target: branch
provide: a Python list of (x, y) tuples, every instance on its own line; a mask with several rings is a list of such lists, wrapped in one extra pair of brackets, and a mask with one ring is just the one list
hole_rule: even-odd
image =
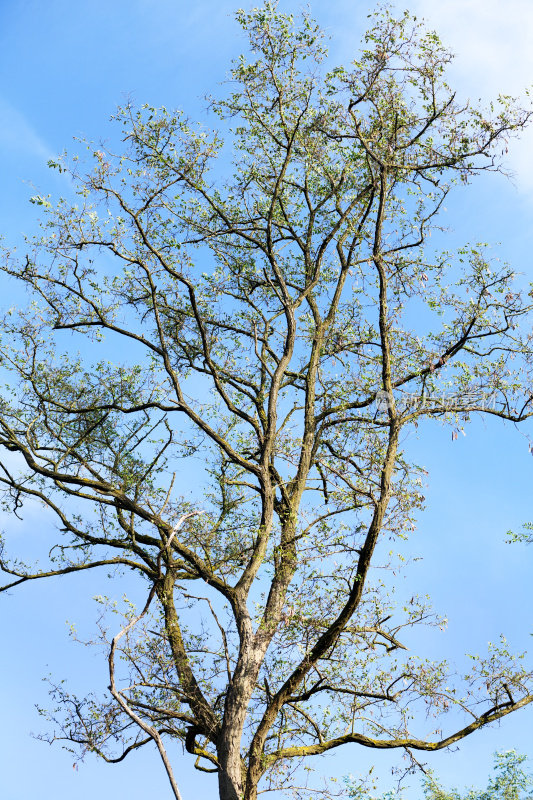
[(74, 565), (69, 566), (62, 569), (36, 573), (32, 574), (24, 574), (16, 570), (7, 567), (4, 562), (0, 559), (0, 570), (11, 575), (18, 576), (18, 580), (0, 587), (0, 593), (27, 581), (42, 578), (63, 575), (100, 566), (122, 564), (149, 573), (149, 570), (141, 564), (131, 561), (125, 558), (118, 557), (116, 558), (102, 560), (86, 564)]
[(306, 746), (298, 746), (281, 749), (265, 757), (270, 765), (283, 758), (301, 757), (320, 754), (348, 743), (356, 743), (366, 747), (378, 749), (410, 748), (415, 750), (430, 751), (437, 751), (448, 747), (461, 740), (477, 730), (533, 702), (533, 695), (528, 695), (519, 701), (502, 704), (494, 709), (482, 715), (469, 725), (449, 736), (435, 742), (431, 742), (412, 738), (399, 738), (386, 740), (374, 739), (358, 733), (345, 734), (325, 742)]
[(171, 766), (159, 732), (153, 727), (144, 722), (131, 708), (121, 693), (117, 690), (115, 682), (115, 674), (114, 657), (116, 646), (119, 640), (133, 628), (147, 612), (156, 591), (156, 584), (154, 583), (151, 588), (145, 605), (141, 614), (131, 620), (129, 624), (118, 633), (112, 640), (108, 661), (110, 682), (109, 689), (112, 695), (117, 702), (130, 719), (138, 725), (155, 742), (166, 770), (173, 793), (176, 800), (182, 800), (182, 797), (177, 786)]

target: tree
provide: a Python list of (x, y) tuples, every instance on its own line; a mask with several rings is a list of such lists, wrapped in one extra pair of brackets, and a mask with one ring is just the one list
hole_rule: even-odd
[[(424, 783), (424, 794), (425, 800), (530, 800), (533, 796), (530, 792), (527, 796), (524, 792), (533, 790), (533, 777), (524, 771), (523, 764), (526, 760), (525, 756), (517, 754), (514, 750), (495, 754), (495, 762), (494, 766), (495, 776), (489, 780), (486, 790), (482, 791), (472, 789), (466, 794), (461, 794), (456, 790), (446, 791), (439, 786), (432, 775), (427, 774)], [(360, 793), (356, 786), (350, 793), (350, 797), (369, 800), (369, 795)], [(399, 795), (386, 794), (380, 800), (391, 800)]]
[[(236, 17), (249, 36), (250, 55), (233, 64), (231, 92), (211, 105), (234, 153), (233, 173), (220, 135), (164, 109), (124, 107), (115, 117), (123, 132), (123, 152), (89, 145), (95, 163), (88, 172), (66, 158), (50, 165), (68, 173), (79, 194), (76, 202), (32, 198), (45, 211), (42, 232), (22, 262), (7, 253), (4, 271), (29, 289), (35, 299), (27, 311), (9, 312), (4, 322), (3, 365), (14, 376), (1, 401), (2, 482), (7, 508), (19, 515), (28, 501), (41, 503), (57, 521), (50, 566), (33, 567), (2, 557), (2, 569), (11, 577), (4, 590), (35, 579), (102, 567), (135, 573), (147, 588), (143, 611), (129, 611), (116, 636), (101, 632), (109, 647), (110, 695), (76, 698), (57, 684), (59, 737), (112, 762), (151, 742), (159, 749), (176, 799), (180, 797), (165, 743), (177, 739), (202, 771), (217, 772), (221, 800), (255, 800), (261, 778), (268, 788), (291, 785), (294, 765), (344, 744), (422, 752), (443, 749), (532, 701), (531, 673), (503, 647), (491, 650), (454, 689), (447, 666), (407, 655), (401, 632), (415, 625), (442, 623), (415, 592), (404, 608), (396, 608), (376, 567), (387, 566), (386, 542), (404, 540), (422, 503), (423, 470), (409, 462), (399, 437), (426, 418), (444, 420), (456, 431), (474, 412), (520, 423), (531, 416), (531, 333), (519, 329), (533, 307), (517, 288), (512, 269), (492, 264), (481, 247), (440, 253), (426, 241), (450, 188), (484, 170), (499, 170), (502, 147), (531, 117), (506, 97), (488, 112), (459, 104), (443, 78), (450, 56), (436, 36), (411, 17), (377, 13), (360, 57), (349, 67), (324, 71), (324, 36), (307, 15), (296, 23), (269, 4)], [(420, 701), (435, 717), (454, 709), (452, 733), (421, 733), (415, 709)]]
[(533, 780), (530, 774), (526, 773), (521, 765), (526, 760), (526, 756), (520, 756), (514, 751), (495, 754), (495, 776), (489, 780), (486, 790), (482, 791), (471, 790), (465, 795), (461, 796), (455, 790), (450, 793), (441, 790), (430, 777), (426, 782), (425, 792), (427, 800), (531, 800), (533, 787)]

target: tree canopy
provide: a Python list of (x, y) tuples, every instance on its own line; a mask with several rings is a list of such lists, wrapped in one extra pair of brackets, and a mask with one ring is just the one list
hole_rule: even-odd
[[(1, 476), (7, 510), (22, 515), (26, 503), (39, 502), (50, 513), (51, 563), (37, 568), (1, 556), (8, 589), (27, 581), (101, 567), (133, 572), (146, 588), (146, 606), (127, 613), (115, 636), (101, 630), (109, 651), (109, 692), (78, 698), (56, 684), (55, 737), (114, 762), (151, 743), (159, 749), (175, 798), (181, 798), (167, 744), (177, 739), (201, 771), (217, 773), (220, 800), (256, 800), (258, 786), (308, 792), (294, 771), (300, 763), (341, 746), (399, 750), (410, 755), (442, 749), (533, 701), (531, 671), (503, 645), (474, 660), (471, 672), (454, 683), (449, 666), (408, 652), (402, 636), (413, 626), (443, 624), (412, 586), (411, 600), (396, 607), (381, 569), (390, 565), (386, 543), (401, 547), (423, 505), (424, 470), (409, 461), (403, 434), (429, 417), (450, 424), (454, 436), (473, 413), (521, 423), (532, 416), (532, 299), (520, 291), (512, 268), (492, 262), (481, 246), (439, 252), (428, 240), (449, 191), (484, 170), (500, 170), (505, 143), (526, 125), (531, 115), (505, 96), (487, 110), (460, 104), (444, 79), (451, 57), (438, 38), (407, 12), (397, 18), (385, 9), (375, 14), (361, 52), (349, 66), (328, 69), (324, 36), (310, 16), (294, 19), (267, 5), (235, 16), (249, 38), (249, 52), (233, 64), (229, 92), (209, 105), (220, 120), (217, 131), (198, 125), (179, 112), (127, 105), (116, 114), (122, 148), (88, 145), (92, 166), (67, 157), (49, 165), (69, 175), (77, 201), (33, 197), (43, 209), (42, 230), (21, 260), (8, 251), (3, 270), (30, 290), (31, 306), (5, 315), (1, 346), (2, 366), (12, 377), (0, 400)], [(428, 728), (417, 709), (423, 707), (432, 721)]]
[[(427, 774), (424, 781), (424, 800), (531, 800), (533, 788), (533, 776), (524, 769), (524, 764), (526, 757), (512, 750), (495, 754), (494, 765), (494, 776), (489, 779), (486, 790), (469, 790), (464, 794), (455, 789), (448, 791), (442, 788), (431, 774)], [(349, 796), (355, 800), (373, 800), (366, 791), (362, 792), (356, 785), (353, 790), (349, 790)], [(400, 796), (395, 792), (381, 796), (380, 800), (394, 800)]]

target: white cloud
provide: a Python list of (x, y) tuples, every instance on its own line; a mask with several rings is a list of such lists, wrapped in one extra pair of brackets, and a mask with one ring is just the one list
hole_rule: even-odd
[[(423, 17), (436, 30), (445, 44), (455, 53), (456, 57), (450, 76), (450, 82), (463, 95), (475, 100), (489, 101), (501, 93), (525, 98), (525, 90), (533, 85), (533, 0), (438, 0), (410, 0), (409, 9)], [(521, 190), (533, 196), (533, 126), (517, 141), (513, 141), (509, 149), (509, 166), (515, 172), (517, 186)]]
[(55, 154), (45, 141), (41, 138), (22, 113), (0, 97), (0, 147), (5, 151), (35, 157), (41, 160), (48, 160), (53, 158)]
[(441, 37), (457, 55), (456, 67), (461, 71), (465, 83), (472, 89), (493, 94), (500, 92), (520, 92), (533, 83), (533, 50), (531, 46), (531, 35), (533, 31), (533, 3), (529, 0), (508, 0), (504, 3), (499, 0), (442, 0), (437, 3), (432, 0), (411, 0), (411, 8), (419, 12), (438, 32)]

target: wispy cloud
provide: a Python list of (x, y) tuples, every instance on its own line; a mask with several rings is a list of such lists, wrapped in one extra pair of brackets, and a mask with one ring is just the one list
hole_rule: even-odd
[(498, 0), (442, 0), (438, 4), (431, 0), (411, 0), (411, 8), (419, 12), (437, 31), (446, 44), (456, 53), (456, 68), (461, 74), (462, 80), (469, 89), (493, 95), (500, 92), (511, 93), (521, 92), (533, 82), (533, 50), (531, 43), (533, 28), (533, 3), (529, 0), (507, 0), (505, 4)]
[(0, 97), (0, 147), (4, 152), (13, 153), (18, 157), (24, 155), (42, 160), (48, 160), (54, 157), (54, 152), (33, 127), (23, 114), (4, 99)]
[[(504, 4), (499, 0), (431, 0), (411, 0), (410, 9), (424, 17), (456, 55), (450, 82), (459, 89), (460, 94), (476, 101), (487, 102), (501, 94), (524, 97), (526, 88), (533, 86), (533, 2), (529, 0), (507, 0)], [(509, 165), (516, 175), (516, 184), (521, 191), (533, 196), (533, 126), (517, 141), (513, 141), (509, 148)]]

